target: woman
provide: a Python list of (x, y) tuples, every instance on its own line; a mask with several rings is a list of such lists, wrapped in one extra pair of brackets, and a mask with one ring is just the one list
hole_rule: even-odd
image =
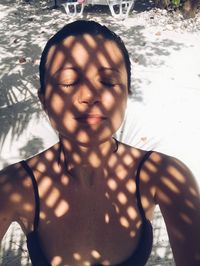
[(152, 245), (152, 228), (150, 223), (156, 203), (160, 208), (166, 224), (175, 261), (177, 266), (194, 266), (200, 265), (200, 236), (199, 232), (200, 218), (200, 200), (199, 191), (193, 176), (186, 166), (176, 159), (156, 152), (147, 152), (118, 142), (113, 136), (122, 123), (126, 106), (127, 98), (130, 91), (130, 63), (128, 53), (121, 39), (104, 26), (92, 21), (77, 21), (67, 25), (52, 37), (48, 42), (42, 54), (40, 66), (40, 84), (39, 97), (44, 109), (48, 116), (52, 125), (59, 135), (59, 142), (47, 150), (29, 159), (10, 166), (2, 171), (0, 177), (0, 195), (1, 199), (0, 212), (0, 235), (3, 236), (11, 222), (15, 220), (20, 224), (26, 235), (29, 253), (34, 266), (47, 265), (134, 265), (139, 266), (145, 264), (150, 254)]

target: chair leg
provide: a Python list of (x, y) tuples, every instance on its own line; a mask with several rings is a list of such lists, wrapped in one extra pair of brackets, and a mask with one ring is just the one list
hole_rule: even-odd
[[(107, 2), (109, 6), (109, 8), (113, 17), (119, 17), (123, 16), (127, 17), (135, 1), (136, 0), (129, 0), (131, 1), (125, 0), (126, 1), (120, 0), (107, 0)], [(116, 13), (115, 8), (117, 5), (119, 8), (119, 13)]]
[[(67, 3), (63, 3), (62, 5), (64, 8), (67, 14), (67, 15), (71, 16), (82, 15), (84, 8), (84, 3), (73, 2), (69, 2)], [(78, 11), (78, 6), (80, 6), (81, 4), (80, 11)], [(72, 12), (71, 10), (72, 8)]]

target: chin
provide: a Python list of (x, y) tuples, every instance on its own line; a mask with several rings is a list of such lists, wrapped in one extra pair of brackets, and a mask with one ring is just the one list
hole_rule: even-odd
[(90, 128), (79, 129), (72, 132), (72, 128), (71, 131), (71, 133), (68, 129), (64, 129), (60, 131), (57, 130), (59, 134), (62, 138), (66, 139), (71, 142), (75, 144), (81, 145), (87, 147), (96, 145), (107, 141), (110, 140), (117, 130), (119, 128), (115, 129), (110, 127), (98, 128), (96, 128), (94, 129), (90, 127)]

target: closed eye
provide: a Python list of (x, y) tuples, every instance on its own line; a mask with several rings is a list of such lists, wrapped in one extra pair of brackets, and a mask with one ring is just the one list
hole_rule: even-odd
[(63, 87), (66, 88), (74, 87), (78, 82), (79, 81), (75, 81), (73, 82), (66, 82), (58, 83), (58, 85)]
[(102, 85), (106, 86), (107, 87), (113, 87), (117, 84), (111, 81), (101, 81)]

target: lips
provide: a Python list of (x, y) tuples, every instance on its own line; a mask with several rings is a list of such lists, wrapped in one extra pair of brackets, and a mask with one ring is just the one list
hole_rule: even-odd
[(95, 114), (95, 113), (93, 114), (85, 114), (81, 116), (76, 117), (76, 119), (78, 122), (90, 125), (93, 125), (98, 124), (104, 121), (105, 119), (106, 121), (106, 117), (99, 114)]

